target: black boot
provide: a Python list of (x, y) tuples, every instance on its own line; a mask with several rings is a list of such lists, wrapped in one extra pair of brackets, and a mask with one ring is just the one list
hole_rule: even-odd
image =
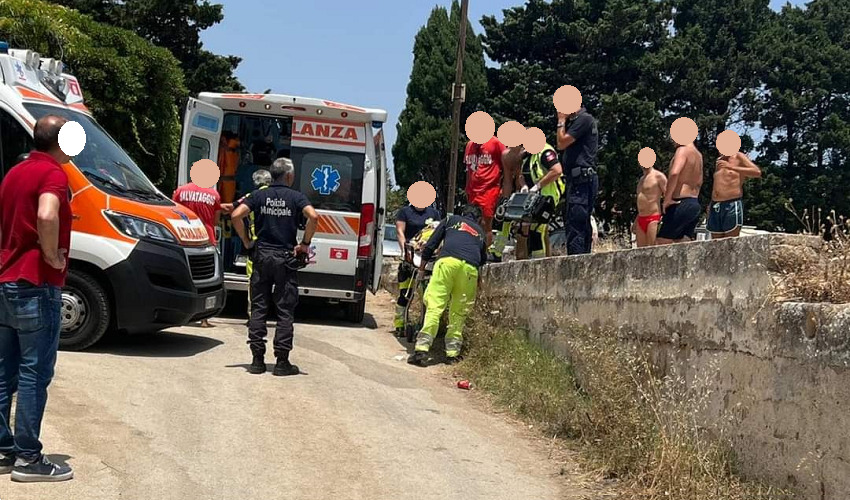
[(252, 362), (247, 371), (252, 374), (262, 374), (266, 372), (266, 366), (263, 354), (254, 354)]
[(273, 374), (275, 376), (289, 376), (298, 375), (300, 372), (298, 367), (290, 363), (288, 353), (285, 355), (277, 357), (277, 362), (274, 369)]
[(447, 356), (446, 360), (446, 364), (449, 365), (453, 365), (457, 364), (463, 360), (464, 359), (460, 356), (456, 356), (452, 357)]
[(418, 351), (411, 355), (408, 359), (408, 363), (417, 366), (424, 367), (426, 363), (428, 356), (426, 352)]

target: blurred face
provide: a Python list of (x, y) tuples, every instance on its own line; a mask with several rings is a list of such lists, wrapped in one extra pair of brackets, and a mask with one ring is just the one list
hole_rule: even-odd
[[(64, 164), (69, 162), (73, 158), (65, 154), (57, 144), (51, 154), (60, 164)], [(56, 127), (61, 128), (69, 120), (60, 117), (52, 120)]]

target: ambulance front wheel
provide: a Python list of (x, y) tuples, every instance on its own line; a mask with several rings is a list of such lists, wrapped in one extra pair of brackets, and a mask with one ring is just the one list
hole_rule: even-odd
[(62, 301), (60, 315), (60, 348), (71, 351), (83, 350), (91, 346), (101, 339), (109, 326), (110, 316), (109, 297), (102, 285), (93, 277), (82, 271), (71, 269), (68, 274), (65, 286), (62, 291)]
[(344, 303), (344, 311), (346, 320), (353, 323), (362, 323), (365, 316), (365, 309), (366, 299), (365, 294), (359, 301)]

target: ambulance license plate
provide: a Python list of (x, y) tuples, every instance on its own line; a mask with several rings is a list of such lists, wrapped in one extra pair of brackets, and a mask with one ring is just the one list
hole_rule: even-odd
[(216, 297), (214, 296), (210, 296), (212, 297), (207, 297), (205, 300), (205, 309), (207, 310), (214, 309), (216, 306)]

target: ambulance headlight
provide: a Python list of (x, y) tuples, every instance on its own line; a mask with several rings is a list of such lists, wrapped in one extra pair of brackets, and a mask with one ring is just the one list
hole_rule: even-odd
[(113, 212), (104, 212), (106, 216), (114, 226), (129, 237), (137, 239), (148, 239), (161, 242), (172, 243), (177, 243), (176, 238), (164, 225), (144, 219)]

